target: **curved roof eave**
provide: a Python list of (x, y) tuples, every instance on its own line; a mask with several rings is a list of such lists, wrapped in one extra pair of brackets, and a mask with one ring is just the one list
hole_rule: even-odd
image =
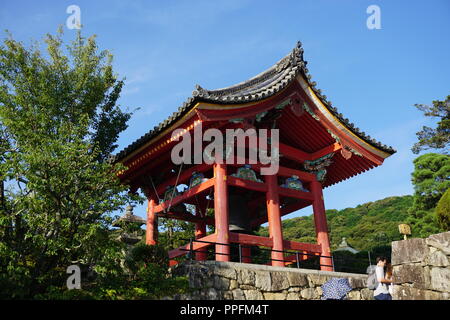
[(285, 88), (301, 74), (310, 88), (319, 99), (328, 111), (345, 127), (355, 135), (373, 147), (391, 155), (396, 152), (392, 147), (382, 144), (364, 133), (340, 113), (322, 93), (320, 89), (316, 88), (317, 83), (313, 81), (308, 69), (306, 66), (308, 62), (303, 59), (303, 50), (300, 40), (294, 49), (270, 68), (252, 78), (237, 84), (224, 88), (212, 90), (207, 90), (197, 85), (191, 96), (167, 119), (159, 124), (115, 155), (109, 158), (109, 162), (119, 162), (143, 147), (149, 142), (190, 112), (198, 102), (203, 102), (222, 105), (231, 104), (243, 104), (260, 101), (271, 97)]

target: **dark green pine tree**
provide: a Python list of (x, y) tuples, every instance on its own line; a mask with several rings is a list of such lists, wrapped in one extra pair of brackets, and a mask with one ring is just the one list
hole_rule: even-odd
[(429, 149), (437, 149), (438, 152), (441, 148), (444, 154), (448, 154), (450, 151), (450, 94), (445, 100), (441, 101), (437, 100), (433, 101), (433, 105), (416, 104), (415, 107), (424, 113), (425, 116), (429, 117), (438, 118), (437, 124), (436, 128), (424, 126), (421, 131), (416, 133), (419, 141), (412, 146), (412, 151), (417, 154), (422, 151)]

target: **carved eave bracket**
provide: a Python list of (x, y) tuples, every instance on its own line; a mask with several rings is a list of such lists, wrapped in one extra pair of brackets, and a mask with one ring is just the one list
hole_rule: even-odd
[(307, 172), (315, 174), (318, 181), (320, 182), (324, 182), (326, 178), (327, 170), (326, 168), (332, 164), (333, 162), (332, 157), (333, 159), (334, 153), (334, 152), (326, 155), (315, 160), (306, 160), (303, 164), (304, 170)]
[(340, 152), (343, 158), (347, 160), (349, 160), (352, 156), (354, 154), (358, 156), (362, 157), (362, 154), (358, 152), (358, 151), (347, 145), (335, 134), (329, 129), (327, 129), (327, 131), (335, 141), (337, 143), (342, 146)]

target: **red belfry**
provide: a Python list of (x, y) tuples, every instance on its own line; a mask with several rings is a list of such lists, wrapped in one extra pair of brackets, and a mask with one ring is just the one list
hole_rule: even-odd
[[(300, 42), (293, 51), (270, 68), (257, 76), (239, 84), (216, 90), (207, 90), (197, 86), (192, 96), (170, 117), (113, 157), (111, 161), (124, 163), (126, 169), (119, 173), (120, 180), (130, 185), (132, 193), (142, 188), (148, 199), (146, 243), (150, 245), (157, 244), (157, 217), (178, 219), (195, 223), (195, 241), (169, 252), (170, 261), (176, 264), (175, 258), (186, 254), (190, 248), (196, 250), (195, 259), (207, 260), (206, 250), (212, 250), (217, 261), (230, 261), (230, 244), (241, 244), (241, 262), (251, 262), (250, 246), (271, 248), (271, 265), (282, 266), (316, 255), (320, 256), (321, 270), (333, 270), (324, 201), (322, 189), (337, 183), (382, 164), (384, 159), (396, 152), (392, 148), (381, 144), (362, 132), (339, 113), (315, 85), (308, 73)], [(171, 158), (171, 151), (181, 140), (184, 135), (191, 135), (192, 149), (191, 159), (197, 158), (208, 142), (200, 141), (201, 148), (194, 147), (194, 142), (199, 142), (193, 133), (200, 124), (203, 132), (214, 127), (225, 135), (226, 129), (256, 129), (279, 130), (279, 166), (276, 174), (262, 175), (260, 170), (268, 164), (250, 162), (234, 153), (225, 163), (212, 163), (189, 161), (175, 165)], [(312, 205), (317, 243), (302, 243), (284, 239), (281, 220), (282, 216)], [(263, 223), (268, 223), (269, 237), (256, 236), (253, 231)], [(207, 225), (214, 226), (214, 233), (207, 235)], [(208, 208), (214, 208), (214, 217), (207, 215)], [(177, 129), (184, 129), (180, 135), (171, 135)], [(223, 153), (227, 156), (229, 146), (224, 144)], [(290, 255), (282, 251), (297, 252)]]

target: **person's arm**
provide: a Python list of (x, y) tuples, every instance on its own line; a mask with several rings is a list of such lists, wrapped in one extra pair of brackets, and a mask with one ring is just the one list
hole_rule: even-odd
[(382, 268), (378, 268), (377, 266), (376, 273), (377, 279), (379, 283), (387, 283), (389, 284), (393, 282), (392, 280), (386, 279)]
[(393, 280), (384, 278), (383, 279), (382, 277), (379, 281), (379, 282), (384, 283), (390, 283), (388, 284), (393, 283)]

